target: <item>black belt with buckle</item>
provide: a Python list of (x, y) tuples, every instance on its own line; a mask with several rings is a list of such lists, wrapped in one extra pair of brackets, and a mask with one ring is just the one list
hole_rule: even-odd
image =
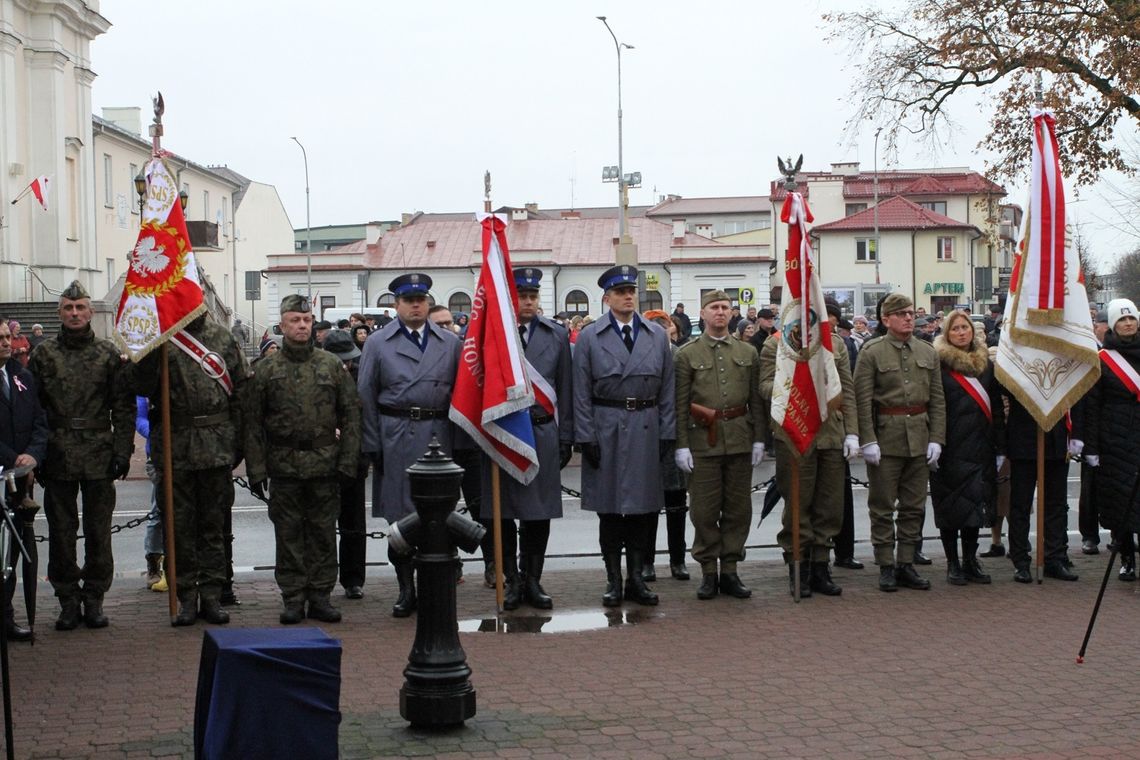
[(303, 439), (294, 437), (275, 435), (268, 435), (269, 443), (275, 446), (292, 449), (300, 451), (309, 451), (336, 444), (337, 440), (335, 433), (327, 433), (308, 439)]
[(172, 415), (171, 422), (174, 427), (207, 427), (225, 423), (230, 421), (231, 417), (228, 411), (213, 413), (214, 414), (193, 416), (187, 415)]
[(381, 404), (377, 407), (381, 415), (404, 418), (416, 421), (422, 420), (443, 419), (447, 418), (448, 414), (447, 410), (414, 406), (406, 408), (400, 408)]
[(592, 397), (592, 405), (605, 407), (623, 409), (627, 411), (635, 411), (647, 409), (657, 406), (658, 402), (656, 399), (641, 399), (630, 397), (623, 399), (611, 399), (596, 397)]
[(541, 425), (550, 423), (555, 419), (554, 415), (547, 413), (543, 407), (539, 406), (532, 406), (529, 410), (532, 423), (535, 425)]
[(81, 417), (65, 418), (57, 417), (52, 419), (51, 424), (53, 428), (62, 428), (74, 430), (110, 430), (112, 427), (110, 419), (106, 418), (85, 418)]

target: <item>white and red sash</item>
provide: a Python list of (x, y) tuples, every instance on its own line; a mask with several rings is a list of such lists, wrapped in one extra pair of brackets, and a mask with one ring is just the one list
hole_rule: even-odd
[(210, 350), (196, 338), (184, 330), (180, 330), (171, 336), (172, 343), (189, 356), (197, 361), (208, 376), (216, 380), (222, 387), (228, 396), (233, 394), (233, 383), (223, 358), (216, 352)]
[(973, 377), (969, 377), (959, 372), (950, 370), (949, 373), (961, 386), (971, 398), (975, 401), (985, 414), (988, 421), (993, 422), (991, 403), (987, 391), (978, 379)]
[(1135, 395), (1140, 402), (1140, 375), (1118, 351), (1111, 349), (1102, 349), (1099, 353), (1102, 360), (1129, 391)]

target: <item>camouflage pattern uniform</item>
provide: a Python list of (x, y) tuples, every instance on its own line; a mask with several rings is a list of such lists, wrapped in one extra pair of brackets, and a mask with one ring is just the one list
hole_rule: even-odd
[[(193, 608), (199, 595), (205, 600), (218, 601), (226, 575), (224, 518), (235, 497), (231, 471), (240, 458), (242, 443), (242, 410), (240, 401), (249, 372), (247, 363), (232, 334), (221, 326), (200, 316), (184, 330), (222, 358), (233, 386), (232, 395), (193, 357), (173, 346), (168, 350), (170, 374), (172, 477), (178, 599)], [(152, 458), (161, 482), (165, 462), (159, 387), (161, 367), (160, 354), (156, 350), (142, 360), (131, 371), (136, 394), (151, 398), (150, 419)]]
[[(114, 571), (110, 527), (116, 498), (112, 472), (127, 468), (133, 451), (135, 400), (122, 376), (124, 365), (118, 350), (110, 341), (97, 338), (90, 326), (79, 333), (61, 329), (57, 337), (44, 341), (33, 353), (28, 367), (38, 381), (41, 402), (47, 414), (50, 430), (47, 457), (38, 470), (45, 489), (45, 511), (49, 527), (48, 575), (60, 603), (76, 603), (81, 595), (85, 603), (101, 604), (102, 595), (111, 587)], [(77, 496), (82, 489), (83, 499), (84, 564), (81, 570), (77, 563), (76, 543), (79, 524)]]
[(319, 598), (327, 599), (337, 579), (336, 522), (340, 507), (338, 474), (354, 479), (361, 447), (361, 419), (359, 399), (350, 374), (333, 354), (286, 340), (281, 350), (259, 361), (247, 391), (245, 451), (247, 472), (252, 483), (270, 479), (269, 515), (276, 529), (276, 579), (287, 607)]

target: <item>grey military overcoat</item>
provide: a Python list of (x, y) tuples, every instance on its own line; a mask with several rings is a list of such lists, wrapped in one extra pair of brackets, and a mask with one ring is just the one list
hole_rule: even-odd
[[(460, 342), (456, 335), (429, 322), (425, 327), (428, 331), (427, 347), (422, 353), (400, 330), (400, 321), (394, 320), (368, 338), (363, 349), (358, 375), (358, 387), (363, 409), (363, 451), (367, 454), (383, 452), (383, 470), (373, 474), (372, 513), (393, 522), (415, 510), (410, 495), (410, 486), (405, 470), (427, 451), (433, 434), (437, 436), (445, 452), (451, 454), (453, 427), (447, 416), (458, 365)], [(413, 407), (443, 411), (442, 416), (429, 420), (419, 420), (380, 414), (379, 405), (405, 409)]]
[[(535, 427), (536, 446), (539, 459), (539, 472), (535, 480), (525, 486), (503, 472), (500, 477), (501, 491), (501, 515), (503, 519), (542, 520), (562, 517), (561, 478), (559, 467), (559, 442), (573, 443), (573, 412), (571, 351), (566, 329), (546, 317), (536, 317), (524, 354), (530, 363), (554, 389), (557, 396), (558, 424), (552, 421)], [(489, 457), (483, 456), (482, 491), (482, 516), (489, 518), (491, 514), (491, 478)]]
[[(635, 315), (640, 324), (632, 353), (627, 350), (620, 336), (613, 330), (610, 315), (606, 314), (580, 332), (573, 353), (574, 439), (580, 443), (596, 442), (601, 448), (601, 466), (596, 469), (582, 462), (582, 508), (593, 512), (612, 514), (645, 514), (659, 511), (663, 506), (662, 470), (659, 457), (659, 440), (675, 440), (675, 386), (672, 353), (667, 335), (662, 328)], [(657, 405), (635, 411), (594, 405), (594, 397), (613, 400), (635, 399), (644, 400), (656, 399)]]

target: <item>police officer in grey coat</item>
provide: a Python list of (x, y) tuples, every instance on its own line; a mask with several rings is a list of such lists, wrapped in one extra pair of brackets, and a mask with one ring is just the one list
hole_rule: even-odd
[[(518, 328), (526, 359), (556, 396), (554, 413), (539, 405), (532, 406), (530, 411), (539, 463), (539, 473), (530, 484), (524, 485), (510, 477), (500, 477), (503, 550), (503, 572), (506, 583), (503, 606), (506, 610), (516, 609), (522, 601), (538, 609), (552, 609), (552, 600), (540, 584), (550, 530), (550, 520), (563, 517), (560, 471), (571, 459), (573, 436), (573, 410), (571, 353), (567, 329), (552, 320), (538, 315), (541, 271), (530, 266), (513, 270), (518, 298)], [(489, 517), (491, 501), (490, 459), (483, 456), (483, 517)], [(516, 544), (521, 551), (518, 566), (515, 561)]]
[[(363, 350), (358, 373), (358, 387), (363, 409), (363, 452), (374, 460), (373, 515), (384, 517), (391, 525), (414, 510), (406, 469), (425, 453), (434, 434), (446, 452), (451, 453), (452, 429), (448, 414), (461, 346), (455, 334), (428, 321), (428, 294), (433, 281), (424, 273), (411, 273), (395, 278), (388, 286), (396, 298), (397, 318), (368, 337)], [(397, 575), (400, 593), (391, 613), (396, 617), (408, 617), (417, 605), (412, 558), (396, 556), (389, 548), (389, 556)]]
[(642, 574), (649, 520), (655, 520), (663, 505), (661, 458), (670, 451), (675, 437), (675, 390), (673, 360), (667, 335), (661, 327), (641, 318), (637, 311), (637, 268), (623, 264), (609, 269), (597, 280), (610, 311), (580, 332), (573, 354), (574, 435), (583, 452), (582, 485), (582, 508), (599, 514), (599, 541), (607, 572), (607, 585), (602, 604), (617, 607), (622, 601), (621, 550), (625, 547), (627, 576), (624, 595), (640, 604), (657, 605), (658, 597), (645, 585)]

